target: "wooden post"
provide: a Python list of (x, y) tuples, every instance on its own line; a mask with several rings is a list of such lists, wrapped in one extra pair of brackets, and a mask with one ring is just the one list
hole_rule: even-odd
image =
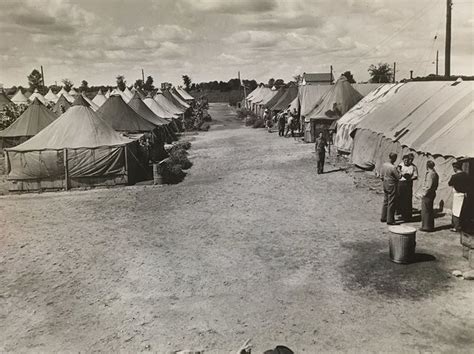
[(446, 31), (445, 52), (445, 77), (450, 77), (450, 73), (451, 51), (451, 20), (452, 4), (452, 0), (447, 0), (446, 21)]
[(68, 157), (67, 148), (63, 149), (63, 157), (65, 172), (65, 190), (69, 190), (69, 181), (68, 164)]
[(127, 145), (124, 146), (125, 162), (125, 173), (127, 181), (127, 185), (129, 183), (128, 168), (128, 156), (127, 156), (128, 154)]
[(396, 81), (396, 62), (394, 62), (393, 71), (393, 83), (397, 82)]
[(438, 75), (439, 71), (438, 73), (439, 58), (439, 50), (437, 50), (436, 55), (436, 76), (438, 76)]

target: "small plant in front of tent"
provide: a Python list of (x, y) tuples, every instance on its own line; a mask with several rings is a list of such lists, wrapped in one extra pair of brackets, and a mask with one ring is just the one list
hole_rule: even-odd
[(22, 104), (18, 105), (11, 104), (4, 106), (2, 110), (0, 112), (0, 130), (6, 129), (8, 127), (15, 122), (28, 107), (27, 105)]

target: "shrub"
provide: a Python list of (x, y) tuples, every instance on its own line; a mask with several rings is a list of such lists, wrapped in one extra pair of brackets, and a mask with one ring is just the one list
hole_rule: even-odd
[(245, 119), (245, 125), (248, 126), (253, 126), (257, 119), (257, 117), (255, 116), (247, 116)]
[(187, 141), (180, 141), (173, 145), (172, 149), (180, 149), (189, 150), (191, 147), (191, 142)]
[(173, 164), (180, 165), (182, 169), (188, 169), (192, 167), (192, 163), (188, 158), (188, 153), (185, 149), (173, 148), (175, 149), (171, 149), (169, 158)]
[(261, 128), (265, 127), (265, 124), (263, 119), (261, 118), (257, 118), (253, 124), (252, 127), (255, 128)]

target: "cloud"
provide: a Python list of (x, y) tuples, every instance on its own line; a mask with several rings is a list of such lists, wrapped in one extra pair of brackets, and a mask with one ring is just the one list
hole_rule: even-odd
[(227, 0), (223, 1), (209, 0), (182, 0), (182, 6), (189, 7), (196, 11), (207, 12), (238, 15), (236, 14), (255, 13), (262, 13), (271, 11), (277, 8), (277, 0)]

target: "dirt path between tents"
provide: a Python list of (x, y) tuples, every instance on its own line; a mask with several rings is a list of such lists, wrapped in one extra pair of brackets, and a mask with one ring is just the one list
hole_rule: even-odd
[[(446, 231), (417, 235), (418, 264), (396, 265), (388, 260), (387, 228), (378, 221), (380, 196), (363, 188), (356, 188), (350, 176), (329, 166), (326, 175), (316, 175), (313, 146), (258, 130), (241, 127), (228, 107), (214, 104), (210, 112), (219, 122), (208, 132), (194, 136), (191, 157), (194, 165), (183, 183), (172, 186), (139, 186), (84, 191), (2, 196), (0, 202), (0, 351), (54, 352), (59, 351), (150, 351), (166, 352), (182, 349), (233, 352), (248, 338), (252, 339), (257, 353), (283, 343), (298, 352), (337, 351), (470, 351), (474, 346), (474, 283), (453, 278), (450, 274), (453, 269), (465, 269), (467, 262), (462, 258), (458, 237)], [(448, 219), (437, 219), (437, 225), (447, 224)]]

